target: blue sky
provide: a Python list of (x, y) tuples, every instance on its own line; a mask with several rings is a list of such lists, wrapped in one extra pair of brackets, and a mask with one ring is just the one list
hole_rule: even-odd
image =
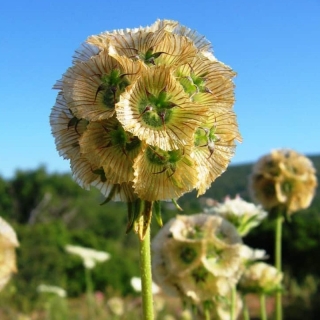
[(71, 64), (73, 53), (88, 36), (109, 30), (150, 25), (158, 18), (176, 20), (206, 36), (212, 43), (215, 55), (221, 61), (231, 66), (239, 74), (236, 78), (236, 99), (235, 110), (243, 140), (238, 146), (232, 163), (237, 164), (255, 161), (274, 148), (291, 148), (308, 155), (320, 153), (320, 78), (320, 0), (258, 0), (218, 0), (203, 1), (175, 0), (150, 1), (134, 0), (111, 1), (86, 0), (70, 1), (18, 0), (0, 3), (0, 98), (2, 121), (0, 128), (0, 176), (7, 178), (12, 177), (16, 169), (35, 169), (41, 164), (45, 164), (49, 172), (69, 172), (69, 163), (58, 156), (50, 131), (49, 115), (57, 93), (51, 87)]

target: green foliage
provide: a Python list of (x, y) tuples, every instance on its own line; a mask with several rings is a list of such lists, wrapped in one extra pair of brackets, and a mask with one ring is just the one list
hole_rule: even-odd
[[(133, 293), (130, 283), (131, 277), (139, 275), (138, 248), (138, 241), (135, 233), (125, 234), (127, 217), (125, 204), (113, 202), (100, 206), (104, 199), (97, 190), (84, 191), (66, 174), (49, 174), (41, 167), (33, 171), (18, 171), (13, 179), (6, 181), (0, 177), (0, 215), (12, 223), (17, 233), (21, 245), (17, 251), (19, 272), (10, 284), (16, 289), (12, 291), (10, 300), (22, 311), (30, 309), (30, 302), (35, 303), (40, 298), (35, 288), (42, 283), (59, 286), (67, 290), (69, 296), (77, 296), (85, 292), (84, 268), (80, 259), (65, 252), (64, 248), (66, 244), (80, 245), (111, 253), (111, 259), (96, 266), (92, 274), (93, 283), (95, 290), (116, 292), (122, 295)], [(292, 216), (292, 221), (285, 223), (283, 230), (283, 258), (284, 270), (301, 282), (307, 274), (320, 279), (320, 261), (316, 259), (320, 251), (320, 196), (318, 192), (310, 208)], [(247, 185), (252, 166), (248, 164), (240, 166), (232, 166), (214, 182), (203, 198), (211, 198), (221, 201), (227, 195), (234, 197), (237, 193), (246, 200), (250, 200)], [(252, 247), (265, 249), (270, 256), (269, 263), (273, 261), (274, 233), (273, 220), (267, 220), (243, 240)], [(177, 201), (184, 211), (180, 212), (169, 202), (161, 203), (163, 223), (178, 214), (194, 214), (202, 211), (201, 198), (197, 199), (195, 193), (189, 193)], [(320, 169), (320, 156), (310, 157), (318, 171), (318, 181)], [(155, 221), (152, 225), (152, 236), (160, 229)]]

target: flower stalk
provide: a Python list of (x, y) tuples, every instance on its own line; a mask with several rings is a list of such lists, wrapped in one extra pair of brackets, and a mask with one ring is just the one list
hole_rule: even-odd
[(234, 285), (231, 290), (231, 303), (230, 318), (231, 320), (235, 320), (237, 318), (235, 317), (236, 311), (235, 313), (236, 309), (236, 288)]
[(139, 243), (140, 247), (140, 271), (141, 275), (142, 293), (143, 315), (143, 320), (154, 320), (153, 306), (152, 283), (151, 263), (150, 242), (150, 227), (148, 226), (143, 240), (140, 239)]
[(210, 314), (210, 310), (209, 306), (205, 306), (204, 313), (205, 311), (205, 320), (210, 320), (211, 319)]
[(87, 302), (88, 308), (89, 318), (94, 320), (95, 318), (94, 302), (93, 297), (93, 284), (91, 274), (91, 269), (89, 268), (85, 268), (85, 276), (86, 288)]
[(266, 297), (264, 293), (260, 294), (260, 312), (261, 320), (267, 320), (266, 305)]
[(248, 308), (246, 301), (245, 296), (242, 297), (243, 306), (243, 310), (242, 315), (243, 313), (243, 319), (246, 320), (250, 320), (250, 316)]

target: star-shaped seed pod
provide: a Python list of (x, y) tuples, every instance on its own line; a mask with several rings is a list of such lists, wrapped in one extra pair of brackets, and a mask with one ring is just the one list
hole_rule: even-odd
[(152, 243), (153, 259), (153, 273), (155, 282), (166, 292), (170, 295), (178, 296), (185, 300), (191, 299), (192, 303), (199, 304), (216, 298), (225, 296), (237, 282), (240, 276), (239, 269), (243, 269), (242, 246), (242, 241), (234, 226), (227, 221), (217, 216), (201, 214), (186, 216), (177, 216), (177, 218), (170, 220), (158, 233), (154, 238)]
[[(215, 58), (209, 41), (195, 31), (170, 20), (158, 20), (153, 24), (146, 27), (110, 31), (91, 36), (76, 50), (72, 65), (53, 88), (59, 90), (57, 99), (50, 116), (50, 122), (59, 154), (69, 160), (73, 176), (80, 186), (88, 189), (92, 186), (98, 187), (106, 197), (106, 202), (110, 200), (120, 200), (128, 203), (129, 220), (128, 227), (135, 229), (132, 224), (143, 216), (144, 222), (140, 221), (138, 225), (147, 227), (151, 217), (152, 210), (160, 215), (160, 210), (154, 208), (153, 204), (162, 200), (173, 200), (176, 204), (176, 199), (187, 192), (198, 189), (198, 196), (204, 193), (215, 179), (225, 171), (234, 153), (235, 141), (242, 142), (235, 114), (233, 110), (234, 98), (233, 70)], [(151, 211), (143, 213), (141, 208), (147, 208)], [(143, 237), (145, 231), (139, 232)]]
[(260, 202), (265, 209), (270, 210), (278, 208), (282, 208), (285, 213), (289, 215), (299, 210), (307, 208), (310, 204), (314, 196), (317, 185), (317, 181), (315, 169), (311, 161), (306, 157), (292, 150), (284, 149), (274, 150), (269, 154), (264, 156), (254, 165), (250, 180), (250, 191), (253, 198), (258, 202)]

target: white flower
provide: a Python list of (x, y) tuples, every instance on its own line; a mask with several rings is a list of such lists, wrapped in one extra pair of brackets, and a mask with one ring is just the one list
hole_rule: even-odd
[(263, 219), (267, 217), (267, 212), (263, 210), (261, 206), (250, 203), (244, 200), (239, 196), (237, 196), (233, 199), (226, 197), (224, 203), (218, 203), (214, 204), (211, 208), (205, 210), (206, 213), (218, 215), (224, 218), (230, 222), (235, 225), (238, 231), (241, 236), (245, 236), (251, 229), (259, 225)]
[(269, 257), (266, 255), (266, 251), (262, 249), (254, 249), (248, 246), (244, 245), (242, 245), (240, 249), (240, 255), (244, 260), (246, 264), (249, 263), (251, 263), (257, 260), (265, 260)]
[(248, 267), (242, 276), (239, 283), (240, 290), (246, 293), (257, 293), (272, 294), (276, 291), (281, 290), (281, 284), (283, 276), (282, 272), (278, 271), (275, 267), (267, 264), (263, 262), (257, 262)]
[[(141, 292), (142, 288), (141, 282), (141, 278), (137, 277), (133, 277), (132, 279), (131, 277), (131, 285), (136, 292)], [(152, 293), (155, 294), (159, 293), (160, 291), (160, 290), (159, 286), (152, 282)]]
[(63, 289), (59, 287), (55, 286), (48, 285), (42, 284), (38, 286), (37, 289), (38, 292), (48, 293), (52, 293), (57, 295), (63, 298), (67, 296), (67, 292)]
[(110, 258), (110, 254), (106, 253), (108, 252), (99, 251), (92, 249), (79, 246), (69, 245), (68, 244), (65, 248), (68, 253), (74, 254), (80, 256), (83, 261), (85, 268), (90, 269), (94, 268), (97, 262), (102, 262), (106, 261)]
[(3, 219), (0, 216), (0, 292), (10, 279), (13, 272), (17, 272), (16, 263), (16, 257), (15, 248), (19, 246), (19, 242), (18, 242), (16, 234), (12, 227)]

